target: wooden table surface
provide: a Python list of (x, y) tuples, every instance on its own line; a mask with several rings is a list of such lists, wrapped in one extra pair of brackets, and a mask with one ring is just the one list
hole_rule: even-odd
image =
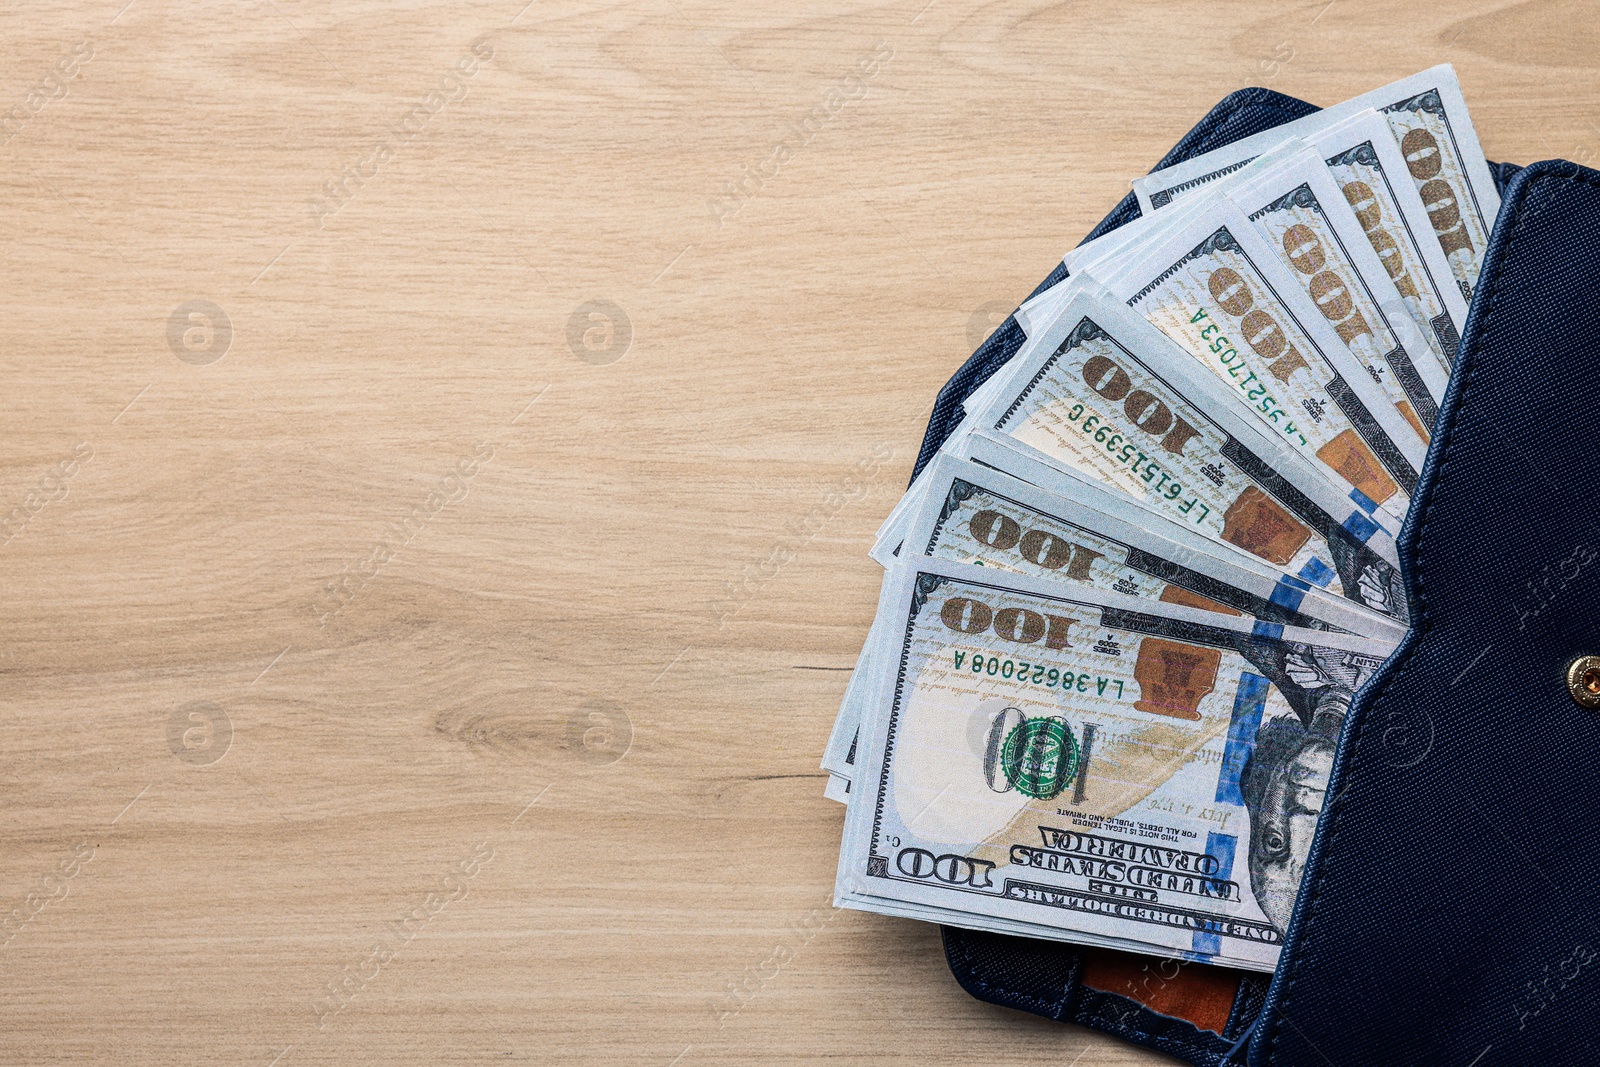
[(878, 593), (869, 540), (906, 482), (935, 392), (981, 338), (1186, 129), (1231, 89), (1260, 84), (1327, 104), (1444, 60), (1455, 63), (1490, 158), (1600, 157), (1600, 20), (1570, 3), (1066, 5), (830, 2), (807, 14), (697, 1), (104, 3), (7, 5), (0, 124), (4, 272), (0, 572), (7, 612), (0, 626), (0, 1061), (274, 1065), (533, 1061), (692, 1067), (750, 1062), (1097, 1065), (1170, 1062), (1095, 1034), (972, 1001), (947, 974), (933, 927), (830, 908), (842, 808), (823, 798), (818, 758)]

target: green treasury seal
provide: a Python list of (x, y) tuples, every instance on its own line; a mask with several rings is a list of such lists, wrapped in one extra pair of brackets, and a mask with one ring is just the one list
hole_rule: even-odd
[(1074, 776), (1078, 759), (1077, 742), (1065, 723), (1060, 718), (1038, 718), (1025, 721), (1012, 729), (1005, 741), (1002, 752), (1002, 765), (1007, 780), (1019, 791), (1032, 798), (1049, 800), (1061, 793)]

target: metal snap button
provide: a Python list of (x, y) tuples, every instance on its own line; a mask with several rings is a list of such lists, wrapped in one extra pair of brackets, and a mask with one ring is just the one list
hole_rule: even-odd
[(1569, 666), (1567, 673), (1567, 683), (1570, 694), (1576, 703), (1587, 709), (1600, 709), (1600, 655), (1586, 655), (1577, 658)]

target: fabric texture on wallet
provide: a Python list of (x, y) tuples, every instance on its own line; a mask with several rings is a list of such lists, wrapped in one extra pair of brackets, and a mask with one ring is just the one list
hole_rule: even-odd
[[(943, 931), (947, 961), (962, 988), (978, 999), (1062, 1021), (1087, 1026), (1198, 1064), (1216, 1064), (1236, 1044), (1231, 1016), (1227, 1036), (1200, 1029), (1187, 1020), (1154, 1012), (1128, 997), (1090, 987), (1080, 980), (1084, 957), (1100, 955), (1135, 957), (1098, 950), (1084, 950), (1062, 943), (945, 927)], [(1167, 981), (1158, 969), (1163, 961), (1149, 957), (1148, 964), (1156, 982)], [(1223, 974), (1223, 968), (1206, 968)]]
[(1600, 292), (1600, 173), (1562, 161), (1529, 165), (1509, 181), (1465, 327), (1460, 354), (1399, 550), (1415, 616), (1407, 640), (1351, 705), (1292, 926), (1250, 1052), (1254, 1067), (1338, 1064), (1600, 1065), (1600, 871), (1588, 842), (1600, 817), (1593, 781), (1600, 762), (1600, 712), (1582, 709), (1567, 693), (1565, 671), (1574, 657), (1600, 651), (1600, 519), (1590, 504), (1600, 417)]

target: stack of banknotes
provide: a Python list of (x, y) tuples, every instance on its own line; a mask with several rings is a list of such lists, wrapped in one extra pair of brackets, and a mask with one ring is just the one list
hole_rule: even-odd
[(829, 796), (848, 804), (835, 897), (838, 905), (962, 926), (1270, 970), (1275, 966), (1326, 789), (1335, 747), (1353, 694), (1398, 644), (1408, 625), (1395, 541), (1416, 487), (1499, 201), (1453, 69), (1445, 65), (1134, 181), (1142, 217), (1066, 254), (1066, 278), (1017, 310), (1028, 342), (963, 404), (965, 419), (884, 522), (871, 556), (886, 569), (879, 605), (824, 756)]

